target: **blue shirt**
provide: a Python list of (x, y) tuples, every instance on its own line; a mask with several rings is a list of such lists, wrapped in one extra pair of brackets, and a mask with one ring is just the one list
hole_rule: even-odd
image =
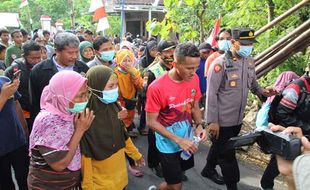
[[(3, 156), (10, 152), (11, 152), (26, 144), (27, 143), (22, 125), (17, 115), (15, 103), (16, 100), (22, 96), (17, 92), (16, 92), (14, 96), (7, 100), (7, 101), (4, 106), (0, 112), (0, 156)], [(0, 90), (3, 84), (1, 82), (0, 85)]]
[(205, 94), (206, 93), (207, 83), (206, 79), (204, 75), (205, 75), (205, 64), (206, 60), (204, 59), (200, 59), (200, 64), (196, 72), (196, 74), (197, 74), (199, 78), (199, 82), (201, 94)]

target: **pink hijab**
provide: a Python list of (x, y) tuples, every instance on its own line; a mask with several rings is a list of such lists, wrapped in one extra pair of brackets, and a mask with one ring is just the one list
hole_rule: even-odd
[[(62, 71), (55, 74), (50, 80), (49, 85), (44, 88), (41, 98), (41, 110), (34, 122), (32, 131), (29, 139), (30, 155), (31, 157), (31, 150), (36, 146), (43, 146), (54, 149), (58, 151), (68, 151), (68, 144), (73, 134), (74, 130), (74, 122), (73, 124), (74, 115), (66, 110), (69, 106), (69, 102), (74, 99), (81, 87), (86, 83), (87, 79), (76, 72), (72, 71)], [(81, 156), (79, 146), (76, 151), (75, 155), (72, 160), (68, 166), (68, 169), (75, 171), (79, 170), (81, 167)]]
[[(287, 72), (283, 72), (278, 76), (274, 85), (274, 89), (279, 93), (281, 93), (284, 89), (290, 82), (299, 78), (299, 77), (295, 72), (289, 71), (285, 71)], [(274, 97), (274, 96), (267, 98), (267, 102), (271, 103), (273, 101)]]

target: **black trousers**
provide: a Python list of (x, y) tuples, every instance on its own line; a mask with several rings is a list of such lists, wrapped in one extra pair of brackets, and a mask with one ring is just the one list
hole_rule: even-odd
[(141, 97), (141, 112), (139, 125), (138, 130), (140, 131), (145, 129), (146, 127), (146, 117), (145, 106), (146, 98)]
[(242, 125), (236, 125), (238, 126), (224, 127), (220, 127), (219, 135), (219, 139), (211, 138), (212, 144), (210, 148), (207, 158), (206, 170), (215, 170), (216, 165), (219, 164), (220, 167), (223, 175), (224, 180), (228, 190), (232, 189), (228, 187), (233, 187), (239, 182), (240, 178), (240, 173), (237, 161), (235, 155), (235, 150), (233, 149), (228, 149), (226, 148), (226, 144), (231, 137), (234, 137), (238, 135), (240, 131)]
[(160, 162), (159, 153), (159, 152), (156, 146), (155, 134), (153, 130), (149, 129), (148, 136), (148, 153), (147, 157), (148, 165), (149, 168), (154, 168), (158, 166)]
[(27, 179), (29, 167), (28, 146), (29, 145), (25, 145), (5, 155), (0, 157), (0, 189), (3, 190), (15, 190), (14, 184), (12, 178), (11, 167), (13, 167), (15, 173), (15, 177), (20, 190), (28, 190), (27, 185)]
[(273, 188), (274, 184), (274, 180), (280, 173), (278, 169), (276, 157), (275, 155), (271, 155), (271, 158), (265, 170), (260, 182), (262, 187), (266, 189), (267, 188)]

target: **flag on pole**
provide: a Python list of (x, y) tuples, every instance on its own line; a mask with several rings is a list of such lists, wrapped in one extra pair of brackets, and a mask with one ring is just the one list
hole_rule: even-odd
[(220, 14), (217, 20), (210, 36), (208, 37), (207, 42), (208, 43), (213, 47), (217, 46), (217, 43), (216, 38), (220, 30), (221, 15), (220, 17)]
[(28, 5), (28, 0), (21, 0), (20, 8), (22, 8)]
[(94, 22), (98, 21), (98, 23), (96, 32), (103, 31), (108, 28), (110, 27), (107, 17), (107, 16), (104, 5), (102, 0), (92, 0), (91, 3), (89, 10), (89, 12), (94, 12), (93, 16), (93, 20)]

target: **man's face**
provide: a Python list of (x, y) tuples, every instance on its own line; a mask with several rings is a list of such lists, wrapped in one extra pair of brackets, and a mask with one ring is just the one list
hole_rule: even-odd
[(66, 66), (73, 66), (75, 63), (79, 55), (79, 47), (69, 46), (65, 46), (65, 48), (64, 49), (60, 51), (61, 50), (56, 50), (56, 55), (58, 59), (58, 61), (62, 64)]
[(2, 33), (0, 37), (2, 42), (7, 43), (8, 43), (9, 39), (9, 33)]
[(84, 38), (86, 41), (93, 42), (93, 36), (85, 33), (84, 36)]
[(231, 35), (227, 32), (222, 32), (219, 36), (219, 41), (222, 40), (231, 40)]
[(199, 51), (200, 52), (200, 56), (201, 58), (206, 60), (213, 52), (212, 50), (208, 49), (204, 49)]
[(181, 60), (181, 63), (177, 62), (175, 68), (179, 77), (183, 79), (181, 80), (187, 81), (191, 81), (193, 78), (197, 69), (198, 69), (200, 62), (200, 57), (190, 57), (186, 56), (185, 58)]
[(101, 57), (101, 53), (103, 52), (110, 51), (114, 50), (111, 42), (109, 41), (100, 45), (99, 51), (96, 50), (96, 55), (100, 58)]
[(31, 65), (34, 65), (40, 62), (41, 60), (41, 50), (39, 51), (30, 51), (30, 53), (26, 56), (24, 57), (27, 63)]
[(166, 63), (166, 64), (170, 64), (173, 60), (174, 49), (169, 49), (171, 50), (162, 51), (164, 52), (159, 53), (160, 57), (160, 59)]
[(21, 45), (23, 41), (23, 37), (21, 32), (17, 32), (13, 34), (13, 40), (16, 45)]
[(49, 35), (48, 33), (44, 35), (44, 39), (45, 43), (49, 43), (48, 42), (50, 38), (50, 33)]

